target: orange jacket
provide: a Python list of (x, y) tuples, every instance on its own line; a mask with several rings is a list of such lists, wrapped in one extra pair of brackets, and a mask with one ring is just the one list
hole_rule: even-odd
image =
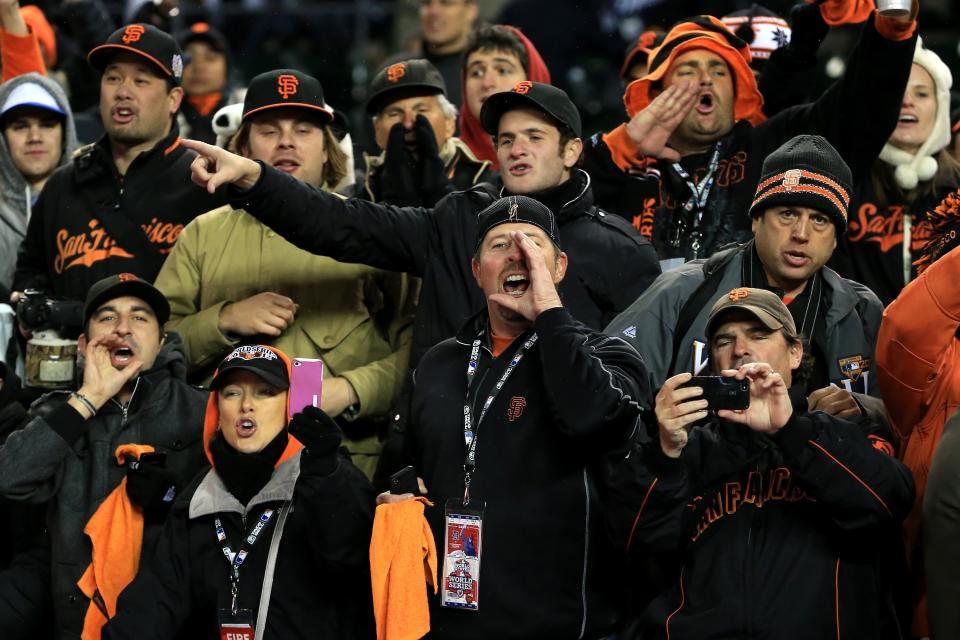
[[(956, 285), (956, 275), (960, 270), (960, 248), (956, 248), (939, 259), (914, 281), (907, 285), (885, 311), (879, 333), (876, 353), (878, 378), (890, 420), (900, 438), (903, 461), (914, 474), (917, 495), (913, 510), (904, 525), (908, 557), (912, 559), (920, 544), (920, 525), (925, 485), (934, 453), (945, 423), (960, 405), (960, 342), (956, 335), (960, 322), (960, 292)], [(914, 619), (914, 635), (926, 636), (925, 608)], [(914, 563), (913, 572), (923, 571), (920, 563)]]

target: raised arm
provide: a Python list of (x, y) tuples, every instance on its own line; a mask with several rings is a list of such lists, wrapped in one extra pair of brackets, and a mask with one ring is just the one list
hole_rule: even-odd
[(387, 270), (422, 275), (429, 250), (438, 243), (434, 217), (429, 209), (392, 207), (356, 199), (347, 200), (306, 184), (273, 168), (201, 142), (189, 140), (182, 143), (199, 154), (191, 165), (193, 181), (211, 193), (225, 185), (229, 186), (232, 206), (242, 208), (301, 249), (344, 262), (365, 264)]

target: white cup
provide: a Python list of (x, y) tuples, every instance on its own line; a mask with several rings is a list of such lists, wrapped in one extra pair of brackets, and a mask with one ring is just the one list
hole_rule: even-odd
[(876, 0), (876, 6), (880, 15), (895, 18), (903, 18), (909, 15), (912, 8), (912, 0)]

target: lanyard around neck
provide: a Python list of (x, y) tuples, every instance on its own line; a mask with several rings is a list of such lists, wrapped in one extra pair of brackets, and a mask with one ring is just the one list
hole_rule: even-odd
[(464, 505), (469, 504), (470, 498), (469, 489), (473, 472), (476, 467), (476, 452), (478, 440), (479, 427), (490, 406), (527, 352), (536, 344), (538, 337), (536, 333), (531, 334), (515, 352), (510, 362), (498, 381), (484, 402), (475, 423), (472, 418), (471, 399), (471, 394), (479, 361), (483, 333), (482, 331), (472, 343), (470, 358), (467, 367), (467, 392), (463, 410), (464, 420), (464, 438), (467, 449), (464, 465)]
[(702, 236), (700, 230), (703, 214), (706, 208), (710, 193), (714, 185), (720, 158), (722, 145), (719, 140), (715, 145), (713, 153), (708, 164), (708, 171), (704, 177), (699, 183), (695, 183), (690, 174), (677, 162), (672, 164), (673, 169), (690, 190), (691, 194), (683, 206), (684, 215), (689, 217), (689, 229), (687, 220), (677, 225), (671, 243), (675, 248), (680, 246), (683, 233), (689, 230), (691, 239), (691, 247), (694, 253), (693, 258), (698, 258), (701, 247), (700, 241)]
[(276, 509), (266, 508), (246, 536), (243, 543), (236, 553), (234, 553), (227, 539), (220, 517), (216, 516), (214, 522), (218, 542), (222, 545), (221, 549), (230, 567), (231, 593), (231, 612), (236, 616), (237, 608), (237, 598), (239, 578), (239, 571), (250, 551), (272, 520), (274, 515), (283, 507)]

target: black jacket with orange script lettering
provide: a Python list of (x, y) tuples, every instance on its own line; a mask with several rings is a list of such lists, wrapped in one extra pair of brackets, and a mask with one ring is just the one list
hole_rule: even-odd
[[(112, 160), (109, 141), (106, 136), (96, 143), (80, 150), (70, 164), (60, 168), (50, 177), (33, 209), (26, 236), (19, 250), (14, 280), (14, 291), (29, 288), (83, 301), (90, 286), (102, 278), (122, 272), (134, 273), (152, 282), (183, 227), (196, 216), (226, 203), (226, 198), (218, 194), (211, 195), (191, 182), (189, 166), (196, 154), (181, 146), (178, 129), (174, 126), (169, 135), (153, 148), (134, 159), (124, 176), (120, 176)], [(132, 233), (141, 230), (145, 239), (157, 249), (153, 252), (138, 251), (118, 240), (110, 231), (125, 222)]]
[(631, 554), (678, 554), (680, 569), (670, 585), (642, 611), (634, 611), (645, 640), (668, 638), (764, 638), (770, 640), (805, 640), (809, 638), (857, 638), (865, 640), (891, 640), (901, 638), (892, 598), (893, 572), (902, 553), (899, 528), (913, 501), (915, 488), (911, 472), (894, 456), (893, 434), (869, 418), (842, 419), (817, 411), (807, 413), (805, 396), (800, 386), (790, 389), (795, 411), (785, 426), (773, 436), (760, 434), (743, 425), (714, 418), (693, 427), (679, 459), (667, 458), (655, 433), (647, 443), (635, 443), (612, 461), (606, 512), (615, 535)]

